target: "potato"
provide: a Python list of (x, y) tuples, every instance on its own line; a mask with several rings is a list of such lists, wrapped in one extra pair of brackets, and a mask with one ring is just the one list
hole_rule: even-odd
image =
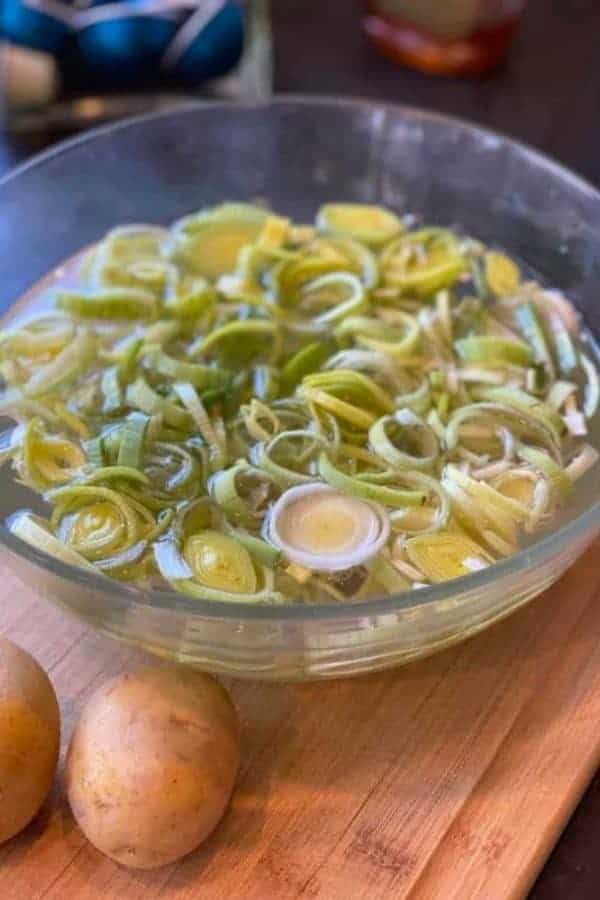
[(4, 842), (22, 830), (37, 813), (47, 796), (53, 780), (58, 760), (60, 740), (60, 715), (55, 693), (48, 677), (39, 664), (25, 651), (8, 640), (0, 637), (0, 842)]
[(94, 846), (120, 864), (145, 870), (169, 863), (192, 851), (210, 834), (222, 816), (231, 794), (239, 765), (239, 738), (236, 712), (225, 690), (210, 676), (181, 667), (173, 668), (148, 667), (109, 680), (92, 696), (84, 708), (70, 742), (66, 766), (66, 784), (71, 809), (81, 829)]

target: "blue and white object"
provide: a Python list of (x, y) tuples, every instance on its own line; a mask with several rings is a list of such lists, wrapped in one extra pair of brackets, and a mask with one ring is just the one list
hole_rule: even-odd
[(234, 67), (242, 55), (244, 36), (244, 14), (241, 4), (232, 0), (118, 0), (114, 2), (75, 0), (70, 4), (61, 0), (3, 0), (3, 12), (0, 34), (18, 44), (51, 53), (59, 58), (67, 46), (75, 43), (83, 65), (94, 73), (114, 82), (161, 72), (187, 86), (194, 87), (208, 79), (224, 75)]
[(72, 22), (74, 7), (58, 0), (2, 0), (2, 15), (0, 19), (0, 37), (25, 47), (58, 55), (72, 29)]

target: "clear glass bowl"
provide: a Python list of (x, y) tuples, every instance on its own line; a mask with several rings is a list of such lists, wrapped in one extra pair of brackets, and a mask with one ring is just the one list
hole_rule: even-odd
[[(197, 208), (230, 199), (266, 198), (273, 207), (301, 220), (311, 218), (319, 204), (337, 199), (383, 203), (400, 211), (413, 211), (432, 221), (460, 227), (508, 250), (575, 301), (592, 333), (600, 334), (600, 195), (591, 186), (548, 159), (515, 142), (460, 121), (417, 110), (360, 101), (290, 97), (251, 107), (197, 103), (174, 111), (123, 122), (62, 145), (28, 163), (0, 183), (0, 282), (4, 301), (13, 300), (44, 273), (113, 226), (132, 220), (165, 223)], [(552, 531), (500, 564), (457, 580), (399, 596), (360, 604), (266, 607), (198, 601), (179, 594), (133, 588), (74, 569), (22, 543), (3, 528), (0, 533), (3, 558), (33, 589), (108, 634), (163, 656), (222, 673), (264, 679), (313, 679), (360, 673), (406, 662), (462, 640), (509, 614), (554, 582), (594, 538), (600, 527), (600, 473), (593, 470)], [(0, 474), (0, 519), (25, 502), (6, 467)]]

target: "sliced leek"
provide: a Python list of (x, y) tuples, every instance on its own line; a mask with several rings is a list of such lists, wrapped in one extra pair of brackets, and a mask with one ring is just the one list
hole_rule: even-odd
[(151, 292), (136, 288), (107, 288), (94, 293), (86, 294), (74, 291), (62, 291), (58, 294), (57, 303), (59, 308), (76, 316), (97, 319), (135, 319), (144, 319), (153, 317), (157, 308), (156, 299)]
[(516, 263), (503, 253), (492, 251), (485, 254), (485, 273), (487, 284), (490, 289), (496, 296), (500, 297), (514, 293), (517, 289), (520, 279), (520, 272)]
[(398, 217), (385, 208), (371, 205), (351, 204), (329, 204), (321, 207), (317, 215), (317, 226), (324, 231), (351, 237), (363, 243), (375, 245), (381, 245), (395, 237), (402, 229), (402, 224)]
[(422, 491), (408, 489), (365, 481), (349, 475), (332, 465), (324, 452), (319, 459), (319, 475), (332, 487), (344, 493), (366, 500), (378, 503), (384, 506), (397, 507), (418, 506), (425, 502), (425, 495)]
[(486, 550), (467, 537), (457, 534), (445, 534), (441, 532), (435, 535), (420, 536), (411, 538), (407, 541), (406, 550), (409, 560), (423, 575), (423, 580), (438, 582), (466, 575), (490, 564), (492, 559)]
[(383, 417), (372, 426), (369, 432), (369, 441), (375, 453), (393, 467), (419, 470), (431, 468), (440, 454), (440, 445), (434, 430), (409, 409), (402, 409), (391, 416)]
[(51, 507), (48, 522), (25, 512), (11, 519), (11, 530), (38, 549), (69, 564), (124, 580), (174, 589), (194, 601), (255, 604), (351, 602), (406, 591), (475, 572), (518, 550), (523, 535), (546, 526), (599, 461), (593, 442), (600, 403), (600, 381), (591, 343), (581, 340), (579, 317), (566, 296), (524, 279), (518, 264), (504, 253), (442, 227), (411, 228), (393, 211), (369, 203), (327, 203), (318, 210), (315, 226), (297, 224), (254, 203), (227, 203), (186, 216), (168, 229), (141, 223), (115, 228), (85, 254), (75, 274), (44, 296), (44, 310), (23, 316), (0, 331), (0, 412), (17, 423), (0, 437), (0, 457), (24, 487), (36, 492)]
[(257, 588), (257, 580), (255, 570), (248, 550), (240, 543), (232, 538), (215, 531), (206, 530), (190, 536), (185, 543), (183, 554), (191, 572), (193, 580), (206, 587), (232, 593), (253, 594)]

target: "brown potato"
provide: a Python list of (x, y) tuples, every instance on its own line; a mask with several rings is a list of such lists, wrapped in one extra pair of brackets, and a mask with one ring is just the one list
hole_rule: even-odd
[(223, 815), (233, 788), (239, 764), (239, 739), (237, 715), (227, 693), (212, 677), (183, 667), (171, 668), (149, 667), (108, 680), (88, 701), (73, 734), (67, 756), (66, 781), (69, 800), (74, 816), (85, 835), (98, 849), (121, 864), (144, 870), (169, 863), (194, 850), (210, 833)]
[(49, 678), (39, 664), (25, 651), (8, 640), (0, 637), (0, 843), (12, 837), (24, 828), (38, 812), (49, 792), (54, 776), (58, 759), (60, 740), (60, 715), (55, 693)]

